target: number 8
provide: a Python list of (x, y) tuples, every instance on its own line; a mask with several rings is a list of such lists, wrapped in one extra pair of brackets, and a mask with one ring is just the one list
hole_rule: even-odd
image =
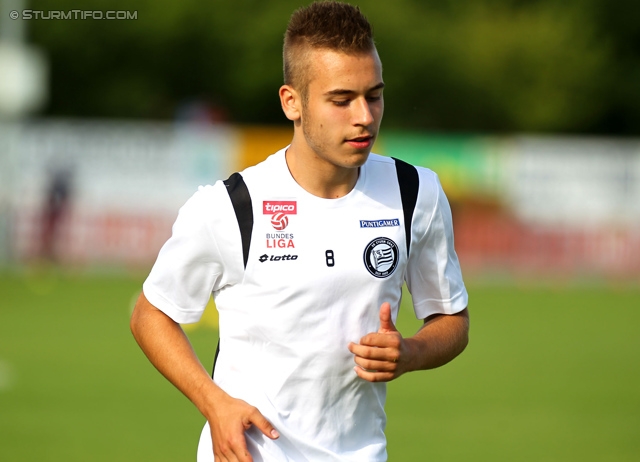
[(329, 267), (333, 267), (335, 264), (334, 256), (334, 252), (331, 250), (326, 250), (325, 254), (326, 260), (326, 265)]

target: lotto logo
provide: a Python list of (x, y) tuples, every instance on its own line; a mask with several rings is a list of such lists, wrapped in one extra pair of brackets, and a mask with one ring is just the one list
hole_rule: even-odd
[(271, 219), (271, 223), (274, 229), (278, 230), (279, 231), (283, 230), (287, 227), (288, 223), (288, 218), (286, 214), (282, 212), (281, 212), (274, 214)]
[(260, 256), (258, 260), (262, 263), (263, 263), (267, 261), (288, 261), (297, 260), (298, 256), (299, 255), (288, 255), (278, 256), (263, 254), (264, 255)]
[(263, 201), (263, 214), (275, 214), (279, 212), (286, 214), (297, 214), (297, 201)]

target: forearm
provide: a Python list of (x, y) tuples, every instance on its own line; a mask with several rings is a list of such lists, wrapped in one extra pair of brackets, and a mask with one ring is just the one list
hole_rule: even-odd
[(224, 393), (211, 379), (208, 373), (197, 357), (181, 327), (166, 315), (148, 302), (145, 296), (141, 293), (131, 318), (130, 326), (135, 339), (152, 364), (175, 386), (188, 398), (192, 401), (204, 416), (208, 418), (212, 411), (217, 395)]
[(451, 361), (463, 351), (468, 343), (469, 319), (468, 310), (466, 309), (456, 314), (450, 315), (439, 315), (427, 320), (415, 335), (404, 339), (408, 353), (407, 358), (407, 370), (421, 370), (437, 368)]
[(148, 302), (145, 296), (141, 293), (131, 318), (131, 330), (137, 342), (152, 364), (175, 386), (192, 401), (209, 422), (215, 460), (233, 460), (252, 461), (251, 457), (247, 449), (244, 434), (247, 429), (254, 425), (268, 437), (274, 439), (279, 437), (278, 432), (256, 408), (241, 400), (233, 398), (214, 383), (198, 359), (181, 327), (166, 315)]

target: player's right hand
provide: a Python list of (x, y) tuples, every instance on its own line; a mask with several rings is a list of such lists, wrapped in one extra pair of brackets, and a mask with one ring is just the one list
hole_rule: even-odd
[(252, 462), (253, 460), (247, 448), (245, 436), (245, 431), (249, 429), (252, 425), (256, 427), (266, 436), (272, 439), (277, 439), (280, 435), (273, 426), (260, 412), (257, 408), (243, 401), (225, 394), (216, 404), (213, 416), (208, 419), (210, 425), (214, 456), (215, 462)]

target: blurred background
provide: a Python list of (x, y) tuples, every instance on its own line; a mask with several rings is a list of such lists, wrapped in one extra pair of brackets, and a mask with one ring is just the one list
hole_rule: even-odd
[[(640, 319), (640, 27), (638, 3), (627, 0), (397, 0), (390, 2), (363, 0), (357, 3), (373, 24), (385, 79), (385, 115), (375, 151), (430, 168), (439, 174), (452, 207), (458, 255), (470, 290), (473, 326), (471, 347), (460, 359), (440, 370), (403, 378), (389, 387), (389, 460), (600, 460), (623, 461), (640, 459), (640, 342), (633, 328)], [(292, 0), (138, 1), (0, 0), (0, 460), (192, 460), (202, 417), (146, 363), (128, 332), (128, 313), (180, 207), (199, 185), (211, 183), (258, 161), (288, 144), (293, 130), (280, 109), (277, 91), (282, 81), (281, 42), (291, 11), (309, 2)], [(185, 326), (205, 364), (210, 364), (217, 337), (217, 318), (213, 306), (198, 325)], [(404, 330), (417, 328), (407, 303)]]
[[(116, 1), (91, 3), (96, 10), (82, 10), (76, 1), (3, 0), (0, 64), (0, 173), (0, 261), (12, 264), (43, 257), (67, 264), (149, 264), (167, 235), (177, 209), (200, 184), (210, 183), (259, 160), (287, 144), (292, 131), (279, 106), (277, 90), (282, 81), (281, 40), (290, 12), (305, 2), (291, 1), (142, 2)], [(392, 5), (365, 0), (361, 5), (375, 27), (377, 43), (384, 65), (386, 111), (377, 151), (433, 168), (440, 176), (456, 214), (458, 249), (468, 271), (557, 273), (624, 278), (640, 275), (640, 31), (632, 2), (503, 0), (458, 2), (400, 0)]]

